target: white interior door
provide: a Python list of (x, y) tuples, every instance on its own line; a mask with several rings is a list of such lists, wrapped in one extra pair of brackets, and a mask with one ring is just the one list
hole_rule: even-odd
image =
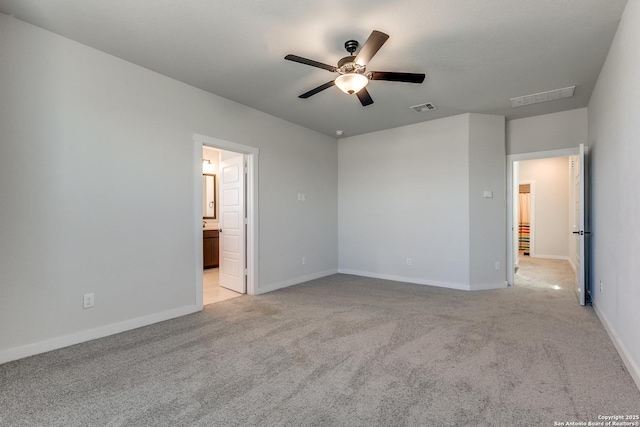
[(587, 292), (588, 252), (588, 246), (586, 241), (590, 233), (587, 229), (587, 214), (588, 176), (586, 168), (586, 163), (587, 149), (584, 144), (580, 144), (580, 151), (574, 171), (575, 218), (573, 231), (576, 248), (576, 292), (580, 305), (585, 305), (588, 299)]
[(244, 186), (244, 155), (239, 155), (230, 159), (222, 161), (220, 167), (220, 233), (219, 237), (220, 255), (219, 263), (220, 267), (219, 285), (240, 293), (246, 293), (245, 266), (245, 236), (244, 213), (245, 209)]

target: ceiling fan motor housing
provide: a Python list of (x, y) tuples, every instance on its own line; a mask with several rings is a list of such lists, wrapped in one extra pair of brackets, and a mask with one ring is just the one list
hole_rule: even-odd
[(347, 56), (338, 61), (338, 67), (337, 72), (341, 74), (345, 74), (354, 73), (364, 74), (365, 70), (366, 70), (366, 66), (361, 65), (354, 62), (354, 56)]

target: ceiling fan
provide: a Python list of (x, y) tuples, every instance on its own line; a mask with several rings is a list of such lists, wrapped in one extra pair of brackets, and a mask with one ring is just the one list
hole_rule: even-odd
[(345, 44), (345, 48), (350, 55), (338, 61), (337, 67), (326, 64), (291, 54), (284, 57), (287, 60), (327, 70), (339, 74), (335, 80), (328, 82), (300, 95), (299, 98), (305, 99), (335, 85), (348, 94), (356, 94), (362, 105), (366, 106), (372, 104), (373, 100), (365, 87), (370, 80), (381, 80), (412, 83), (423, 83), (426, 74), (375, 71), (367, 72), (365, 67), (371, 59), (389, 38), (387, 34), (374, 30), (364, 44), (358, 54), (354, 58), (353, 53), (358, 49), (359, 43), (355, 40), (348, 40)]

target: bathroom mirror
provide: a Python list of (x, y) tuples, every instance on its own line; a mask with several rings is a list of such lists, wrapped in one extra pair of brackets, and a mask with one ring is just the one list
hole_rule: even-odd
[(203, 183), (202, 187), (203, 191), (203, 219), (216, 219), (216, 174), (203, 174)]

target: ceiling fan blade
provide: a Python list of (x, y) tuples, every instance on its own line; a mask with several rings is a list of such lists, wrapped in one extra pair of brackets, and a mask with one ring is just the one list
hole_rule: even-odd
[(356, 95), (360, 101), (363, 107), (371, 104), (374, 102), (370, 95), (366, 89), (367, 88), (362, 88), (358, 93), (357, 91)]
[(410, 73), (398, 72), (383, 72), (375, 71), (371, 73), (370, 80), (381, 80), (401, 82), (414, 83), (422, 83), (425, 78), (425, 74)]
[(335, 85), (335, 81), (330, 81), (307, 92), (301, 95), (299, 95), (299, 98), (301, 98), (305, 99)]
[(289, 54), (284, 59), (303, 64), (327, 70), (333, 72), (337, 72), (337, 67), (315, 61), (295, 55)]
[(364, 44), (356, 57), (354, 62), (362, 66), (365, 66), (377, 52), (387, 40), (390, 36), (379, 31), (374, 30)]

